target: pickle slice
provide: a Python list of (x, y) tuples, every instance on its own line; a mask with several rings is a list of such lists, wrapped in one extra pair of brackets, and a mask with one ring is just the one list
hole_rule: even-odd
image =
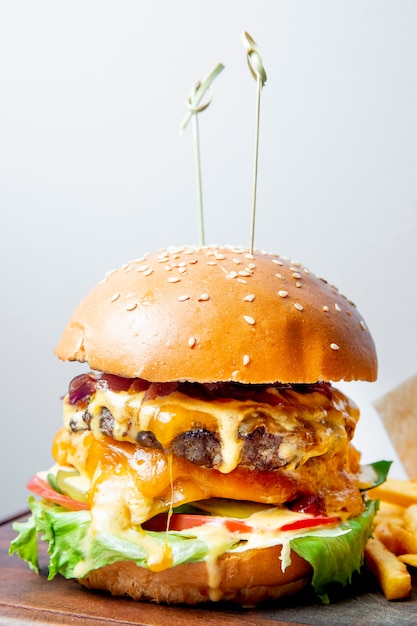
[[(87, 477), (80, 475), (78, 471), (74, 468), (68, 468), (60, 467), (55, 476), (55, 481), (57, 488), (57, 490), (75, 500), (87, 503), (88, 499), (89, 481)], [(48, 475), (48, 480), (51, 482)]]

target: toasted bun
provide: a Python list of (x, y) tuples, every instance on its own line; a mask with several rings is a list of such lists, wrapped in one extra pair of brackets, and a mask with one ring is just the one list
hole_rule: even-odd
[(280, 559), (281, 547), (273, 547), (234, 554), (227, 554), (219, 558), (211, 575), (212, 579), (209, 584), (210, 567), (205, 563), (185, 564), (157, 573), (138, 566), (133, 562), (118, 562), (93, 571), (80, 581), (86, 588), (106, 591), (116, 596), (129, 596), (136, 600), (147, 600), (163, 603), (177, 603), (195, 604), (212, 600), (226, 600), (245, 606), (255, 605), (261, 602), (295, 594), (303, 589), (311, 582), (312, 567), (294, 552), (291, 553), (292, 564), (282, 573)]
[(158, 382), (185, 380), (197, 382), (234, 381), (245, 383), (309, 383), (319, 381), (376, 380), (377, 362), (373, 340), (355, 306), (325, 281), (310, 273), (301, 265), (275, 255), (257, 252), (252, 255), (243, 249), (214, 247), (168, 249), (136, 260), (111, 273), (88, 294), (75, 311), (56, 349), (57, 356), (64, 360), (87, 361), (91, 369)]

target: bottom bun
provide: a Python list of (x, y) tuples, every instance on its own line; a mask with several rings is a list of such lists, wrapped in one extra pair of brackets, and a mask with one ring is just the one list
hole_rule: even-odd
[(306, 561), (291, 551), (291, 563), (283, 573), (280, 560), (281, 546), (271, 548), (252, 550), (235, 554), (228, 553), (213, 562), (205, 562), (181, 565), (158, 572), (137, 566), (133, 561), (117, 562), (92, 571), (79, 582), (87, 588), (109, 592), (115, 596), (129, 596), (135, 600), (153, 601), (158, 603), (195, 604), (211, 601), (230, 601), (243, 606), (252, 606), (267, 600), (273, 600), (298, 593), (311, 582), (312, 568)]

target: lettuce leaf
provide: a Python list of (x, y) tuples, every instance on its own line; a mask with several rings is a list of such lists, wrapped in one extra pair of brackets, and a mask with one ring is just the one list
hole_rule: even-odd
[(350, 583), (354, 572), (359, 572), (363, 564), (363, 556), (366, 542), (372, 533), (372, 521), (379, 504), (377, 500), (368, 500), (363, 514), (359, 517), (349, 520), (340, 526), (349, 532), (338, 537), (327, 538), (323, 536), (310, 536), (298, 538), (291, 541), (291, 548), (300, 556), (311, 564), (313, 569), (312, 585), (324, 604), (329, 603), (329, 598), (325, 591), (327, 584), (335, 582), (344, 585)]
[(392, 462), (392, 461), (381, 460), (379, 461), (365, 465), (361, 465), (360, 479), (362, 483), (360, 488), (363, 493), (382, 484), (386, 481)]
[(31, 516), (25, 523), (17, 522), (13, 524), (13, 528), (18, 534), (16, 538), (12, 541), (9, 551), (10, 555), (17, 553), (19, 557), (26, 561), (31, 569), (36, 573), (39, 573), (38, 556), (38, 533), (33, 516)]
[[(140, 566), (147, 567), (148, 551), (141, 545), (123, 537), (107, 533), (95, 534), (92, 529), (89, 511), (69, 511), (59, 505), (43, 500), (37, 500), (31, 495), (28, 502), (33, 515), (24, 523), (16, 523), (12, 526), (19, 534), (10, 544), (9, 555), (16, 554), (27, 562), (33, 571), (39, 573), (37, 536), (39, 532), (42, 540), (48, 542), (49, 566), (49, 580), (59, 573), (66, 578), (81, 578), (92, 570), (118, 561), (131, 560)], [(186, 537), (170, 532), (168, 536), (168, 542), (174, 566), (187, 562), (202, 561), (209, 554), (210, 546), (200, 538)], [(167, 539), (165, 533), (147, 532), (146, 536), (160, 547), (165, 547)]]
[[(27, 561), (32, 571), (39, 572), (37, 537), (39, 532), (42, 540), (48, 542), (49, 566), (49, 580), (59, 573), (67, 578), (81, 578), (94, 569), (120, 561), (131, 560), (141, 567), (148, 567), (148, 552), (146, 543), (136, 543), (129, 538), (108, 533), (94, 533), (91, 526), (90, 513), (86, 511), (71, 511), (45, 500), (37, 500), (31, 495), (29, 502), (32, 514), (26, 523), (14, 523), (14, 529), (19, 533), (11, 544), (9, 552)], [(368, 500), (363, 515), (342, 524), (343, 534), (331, 537), (325, 529), (312, 531), (309, 535), (290, 539), (290, 545), (293, 550), (313, 566), (312, 584), (317, 594), (325, 604), (329, 602), (325, 589), (329, 583), (338, 582), (345, 585), (351, 582), (353, 572), (359, 571), (363, 563), (363, 555), (365, 544), (372, 531), (372, 521), (379, 502)], [(168, 541), (174, 565), (203, 561), (210, 553), (210, 545), (203, 538), (172, 532), (150, 532), (143, 532), (147, 542), (156, 542), (157, 546), (164, 547)], [(225, 551), (234, 550), (233, 539)]]

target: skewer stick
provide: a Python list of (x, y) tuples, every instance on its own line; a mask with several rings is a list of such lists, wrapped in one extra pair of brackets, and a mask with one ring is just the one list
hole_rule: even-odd
[[(180, 133), (182, 133), (192, 117), (193, 119), (193, 136), (196, 177), (197, 198), (199, 229), (199, 241), (200, 245), (204, 245), (205, 241), (204, 232), (203, 204), (202, 193), (202, 180), (201, 169), (200, 148), (198, 118), (197, 114), (205, 110), (209, 105), (212, 99), (211, 88), (211, 84), (216, 77), (224, 68), (223, 64), (218, 64), (207, 76), (193, 86), (187, 99), (187, 113), (181, 122)], [(201, 103), (203, 97), (208, 90), (209, 96), (207, 102)]]
[(253, 254), (254, 244), (255, 221), (256, 207), (257, 185), (258, 157), (259, 147), (260, 102), (262, 88), (266, 82), (267, 77), (257, 45), (251, 36), (246, 31), (241, 36), (243, 44), (246, 49), (248, 66), (252, 75), (255, 79), (257, 84), (256, 97), (256, 113), (255, 136), (255, 147), (254, 160), (253, 183), (252, 206), (251, 222), (250, 253)]

